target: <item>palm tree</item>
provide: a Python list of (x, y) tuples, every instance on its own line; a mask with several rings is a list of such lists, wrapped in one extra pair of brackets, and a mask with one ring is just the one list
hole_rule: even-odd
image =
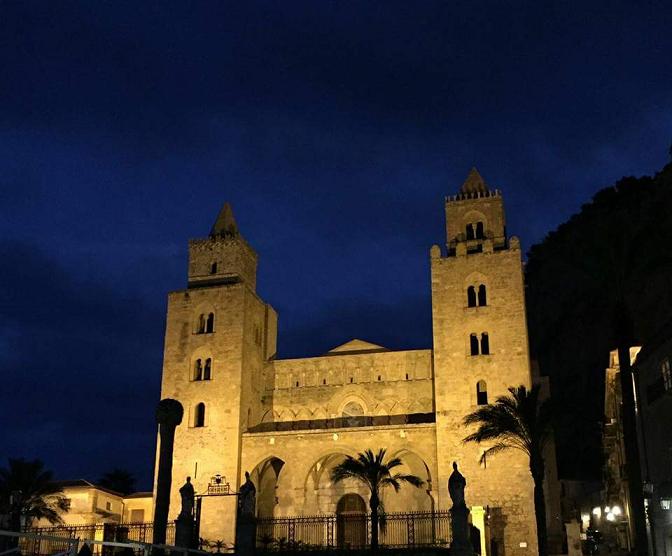
[[(71, 503), (63, 494), (62, 488), (53, 482), (53, 472), (45, 470), (43, 462), (39, 460), (30, 461), (23, 459), (9, 459), (8, 468), (0, 468), (0, 514), (9, 515), (11, 529), (18, 532), (22, 526), (29, 527), (34, 520), (46, 519), (52, 524), (58, 524), (62, 523), (61, 513), (68, 512)], [(22, 516), (25, 521), (21, 523)]]
[(364, 452), (359, 453), (356, 458), (349, 456), (332, 470), (331, 479), (334, 484), (349, 478), (354, 479), (364, 484), (369, 490), (370, 494), (371, 528), (371, 551), (377, 550), (378, 546), (379, 514), (382, 509), (381, 495), (384, 488), (390, 486), (398, 493), (402, 482), (408, 483), (416, 487), (422, 486), (423, 481), (415, 475), (398, 473), (392, 474), (392, 470), (404, 464), (397, 456), (384, 462), (386, 450), (381, 448), (376, 455), (369, 449)]
[(118, 468), (114, 468), (99, 478), (98, 485), (123, 494), (129, 494), (134, 492), (136, 480), (132, 473), (124, 469)]
[(488, 456), (511, 448), (520, 450), (528, 455), (530, 470), (534, 483), (534, 497), (539, 556), (547, 556), (546, 512), (543, 485), (545, 470), (543, 451), (552, 434), (550, 405), (547, 400), (540, 404), (539, 398), (540, 388), (537, 384), (529, 390), (523, 385), (516, 388), (512, 387), (508, 389), (510, 394), (498, 397), (494, 404), (483, 406), (464, 417), (464, 425), (478, 425), (478, 430), (464, 438), (463, 442), (495, 442), (480, 456), (483, 463)]

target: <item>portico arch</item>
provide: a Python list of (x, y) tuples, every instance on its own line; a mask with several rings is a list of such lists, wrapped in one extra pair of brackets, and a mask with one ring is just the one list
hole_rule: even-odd
[(276, 513), (276, 508), (278, 501), (278, 489), (280, 478), (285, 462), (277, 457), (271, 456), (258, 464), (253, 470), (250, 475), (252, 481), (255, 485), (257, 489), (256, 498), (256, 513), (257, 517), (273, 517)]

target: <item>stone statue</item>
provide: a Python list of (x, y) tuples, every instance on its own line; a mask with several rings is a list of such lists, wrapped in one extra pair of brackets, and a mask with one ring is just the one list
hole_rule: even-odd
[(452, 540), (450, 550), (450, 556), (473, 556), (473, 548), (471, 542), (471, 533), (468, 521), (469, 511), (465, 502), (465, 495), (466, 479), (458, 470), (457, 463), (453, 461), (453, 471), (448, 481), (448, 490), (453, 504), (450, 510), (451, 518)]
[(187, 477), (185, 483), (179, 490), (182, 505), (181, 514), (192, 516), (193, 515), (195, 494), (194, 488), (191, 482), (191, 477)]
[(240, 487), (238, 501), (238, 508), (241, 516), (250, 517), (254, 517), (256, 505), (256, 488), (253, 482), (251, 481), (249, 472), (245, 471), (246, 482)]
[(464, 492), (466, 485), (466, 480), (462, 474), (458, 470), (457, 463), (453, 461), (453, 471), (448, 482), (448, 488), (451, 499), (453, 503), (453, 507), (465, 506), (465, 497)]

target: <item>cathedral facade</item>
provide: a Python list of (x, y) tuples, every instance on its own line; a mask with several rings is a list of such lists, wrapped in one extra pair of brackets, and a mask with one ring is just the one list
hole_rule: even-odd
[[(512, 449), (480, 462), (485, 447), (461, 441), (470, 432), (462, 423), (464, 416), (520, 384), (530, 387), (532, 381), (528, 343), (521, 252), (518, 238), (507, 238), (502, 193), (489, 188), (476, 170), (472, 170), (458, 194), (445, 198), (446, 242), (430, 248), (433, 344), (429, 349), (396, 351), (355, 338), (316, 358), (276, 359), (278, 314), (256, 294), (257, 255), (240, 234), (229, 206), (225, 205), (207, 238), (189, 241), (188, 288), (169, 293), (161, 397), (178, 399), (185, 408), (185, 419), (176, 429), (170, 518), (180, 510), (179, 486), (190, 475), (197, 493), (206, 493), (215, 476), (228, 483), (234, 493), (244, 481), (247, 470), (256, 488), (256, 512), (258, 517), (334, 514), (347, 505), (362, 505), (369, 497), (358, 483), (330, 483), (330, 470), (348, 454), (385, 448), (389, 457), (400, 456), (404, 463), (403, 471), (423, 478), (424, 487), (403, 486), (399, 493), (387, 492), (384, 498), (385, 511), (431, 511), (451, 508), (447, 485), (454, 460), (467, 479), (466, 498), (474, 520), (487, 521), (488, 545), (508, 555), (537, 553), (532, 481), (526, 456)], [(234, 542), (236, 514), (236, 496), (204, 496), (201, 509), (201, 537)]]

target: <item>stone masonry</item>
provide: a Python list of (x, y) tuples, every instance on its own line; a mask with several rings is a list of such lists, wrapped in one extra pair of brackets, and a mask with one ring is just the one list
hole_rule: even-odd
[[(416, 474), (426, 482), (421, 490), (405, 485), (399, 494), (387, 493), (384, 499), (387, 512), (449, 509), (447, 482), (455, 460), (467, 479), (466, 504), (489, 509), (487, 552), (508, 555), (536, 554), (533, 485), (525, 455), (510, 451), (479, 463), (483, 447), (461, 443), (469, 431), (461, 424), (464, 415), (506, 393), (508, 386), (531, 385), (521, 254), (518, 239), (506, 237), (503, 203), (500, 191), (490, 190), (476, 170), (472, 171), (457, 196), (446, 198), (447, 235), (445, 247), (433, 246), (430, 252), (433, 334), (433, 349), (398, 351), (354, 339), (317, 358), (276, 360), (277, 313), (255, 294), (257, 255), (239, 233), (229, 205), (225, 205), (207, 239), (190, 241), (188, 288), (169, 294), (161, 397), (178, 399), (185, 407), (185, 419), (176, 431), (170, 518), (179, 512), (179, 487), (190, 475), (197, 493), (205, 493), (213, 477), (221, 474), (236, 492), (248, 470), (257, 489), (257, 516), (262, 517), (335, 513), (344, 494), (358, 494), (366, 501), (366, 493), (355, 483), (330, 484), (329, 472), (347, 454), (386, 447), (389, 455), (402, 457), (405, 472)], [(203, 498), (201, 537), (234, 543), (236, 499), (232, 496)]]

